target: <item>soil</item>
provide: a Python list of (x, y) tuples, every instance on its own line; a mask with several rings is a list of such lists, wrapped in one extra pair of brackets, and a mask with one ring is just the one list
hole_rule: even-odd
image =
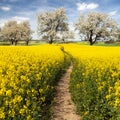
[(73, 101), (71, 99), (71, 94), (69, 90), (70, 77), (70, 73), (72, 72), (73, 65), (71, 64), (67, 70), (66, 71), (66, 72), (60, 80), (57, 86), (56, 87), (57, 94), (56, 94), (55, 98), (54, 111), (53, 120), (80, 120), (80, 116), (76, 114), (76, 107), (74, 105)]

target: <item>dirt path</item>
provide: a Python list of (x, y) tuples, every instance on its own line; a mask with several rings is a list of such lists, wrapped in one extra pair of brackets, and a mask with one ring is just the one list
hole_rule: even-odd
[(71, 95), (69, 91), (69, 90), (70, 74), (72, 70), (73, 66), (72, 64), (71, 64), (64, 75), (63, 76), (59, 82), (57, 88), (56, 86), (57, 93), (55, 98), (55, 102), (54, 111), (53, 120), (80, 120), (80, 117), (76, 114), (75, 109), (76, 109), (74, 105), (74, 104), (71, 99)]

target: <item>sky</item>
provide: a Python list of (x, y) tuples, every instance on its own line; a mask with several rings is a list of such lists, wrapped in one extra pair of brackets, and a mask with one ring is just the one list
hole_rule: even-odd
[(61, 7), (64, 7), (66, 11), (66, 13), (68, 17), (70, 28), (72, 30), (74, 30), (74, 24), (77, 20), (79, 16), (80, 13), (87, 13), (91, 11), (107, 13), (119, 23), (120, 23), (120, 0), (0, 0), (0, 27), (3, 27), (5, 23), (9, 20), (16, 20), (18, 23), (22, 21), (27, 20), (30, 22), (31, 28), (31, 29), (35, 31), (33, 35), (32, 34), (33, 39), (39, 39), (37, 35), (37, 15), (41, 12), (54, 10)]

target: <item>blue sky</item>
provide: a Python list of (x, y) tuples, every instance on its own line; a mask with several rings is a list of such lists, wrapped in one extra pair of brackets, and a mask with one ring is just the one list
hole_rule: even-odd
[[(31, 25), (31, 27), (35, 32), (37, 29), (37, 16), (39, 12), (49, 10), (53, 10), (60, 7), (64, 7), (66, 10), (67, 15), (69, 20), (70, 28), (72, 30), (74, 29), (73, 24), (78, 18), (80, 13), (86, 13), (90, 11), (102, 12), (107, 13), (119, 23), (120, 23), (120, 0), (0, 0), (0, 26), (1, 28), (4, 24), (6, 22), (9, 20), (15, 20), (19, 22), (23, 21), (24, 20), (29, 20)], [(37, 39), (37, 33), (33, 33), (33, 38)]]

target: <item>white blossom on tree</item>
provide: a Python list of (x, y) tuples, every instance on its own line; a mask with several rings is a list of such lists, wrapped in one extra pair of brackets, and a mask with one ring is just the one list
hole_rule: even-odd
[(1, 30), (1, 34), (2, 38), (10, 41), (12, 45), (13, 45), (15, 41), (15, 45), (17, 45), (17, 42), (20, 40), (25, 40), (27, 45), (28, 45), (28, 41), (29, 41), (31, 37), (32, 31), (31, 29), (28, 21), (23, 21), (23, 22), (18, 24), (17, 21), (8, 21), (3, 27)]
[(85, 35), (87, 39), (90, 43), (90, 45), (93, 45), (100, 37), (107, 38), (105, 37), (110, 37), (114, 32), (116, 28), (117, 24), (114, 20), (110, 18), (107, 14), (94, 12), (90, 12), (89, 14), (88, 12), (88, 15), (81, 14), (78, 20), (75, 24), (75, 29), (79, 31), (79, 34), (81, 34)]
[(38, 33), (40, 36), (48, 38), (50, 44), (52, 44), (53, 40), (56, 38), (57, 34), (63, 32), (63, 31), (67, 31), (68, 29), (68, 22), (66, 14), (64, 8), (60, 8), (58, 9), (54, 10), (56, 11), (49, 11), (41, 13), (39, 13), (38, 18)]
[(16, 21), (8, 21), (1, 30), (1, 32), (3, 39), (9, 40), (11, 42), (12, 46), (13, 44), (16, 39), (17, 23)]
[(62, 40), (64, 43), (66, 39), (73, 39), (74, 37), (74, 32), (72, 31), (64, 31), (61, 36), (62, 36)]
[(30, 25), (28, 21), (24, 21), (22, 22), (19, 24), (18, 24), (20, 28), (21, 36), (21, 40), (22, 40), (26, 41), (26, 45), (28, 45), (28, 44), (31, 39), (31, 35), (33, 32), (30, 27)]

